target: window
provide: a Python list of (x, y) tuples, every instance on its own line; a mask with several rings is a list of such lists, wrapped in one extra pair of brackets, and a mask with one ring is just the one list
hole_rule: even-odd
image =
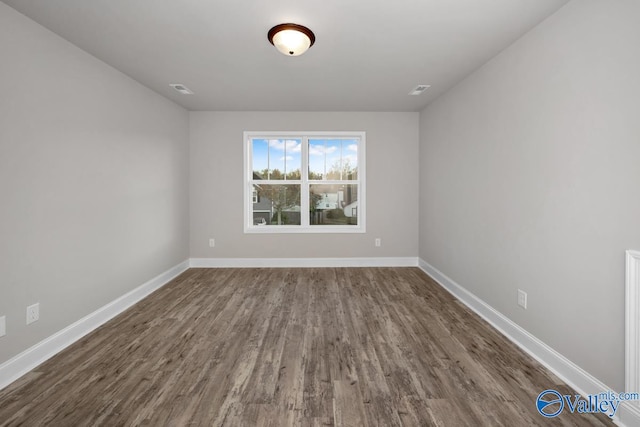
[(310, 132), (298, 133), (244, 132), (245, 161), (244, 180), (245, 233), (316, 233), (365, 232), (365, 132)]

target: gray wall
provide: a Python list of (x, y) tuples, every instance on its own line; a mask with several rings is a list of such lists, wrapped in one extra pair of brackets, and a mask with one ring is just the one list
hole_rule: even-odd
[[(198, 258), (232, 258), (365, 257), (415, 257), (418, 252), (418, 154), (418, 113), (373, 113), (333, 112), (329, 113), (283, 112), (191, 112), (190, 117), (191, 149), (191, 256)], [(243, 131), (271, 131), (366, 131), (367, 203), (367, 232), (362, 234), (243, 234)], [(210, 237), (216, 238), (216, 247), (210, 249), (207, 242)], [(382, 247), (374, 247), (375, 237), (382, 238)]]
[[(8, 7), (0, 2), (0, 176), (0, 315), (7, 315), (7, 336), (0, 338), (0, 363), (8, 359), (186, 259), (188, 255), (188, 112), (147, 89)], [(25, 306), (40, 301), (40, 321), (25, 326)]]
[[(624, 390), (624, 250), (640, 248), (640, 49), (640, 1), (581, 1), (571, 2), (420, 113), (421, 162), (420, 257), (614, 389)], [(518, 287), (529, 293), (529, 309), (524, 311), (515, 305)]]

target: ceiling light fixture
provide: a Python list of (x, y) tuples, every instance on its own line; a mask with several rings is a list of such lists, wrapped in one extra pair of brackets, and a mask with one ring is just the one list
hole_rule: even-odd
[(268, 41), (272, 44), (282, 53), (288, 56), (297, 56), (302, 54), (308, 50), (315, 42), (315, 34), (309, 29), (301, 25), (290, 23), (276, 25), (268, 31)]

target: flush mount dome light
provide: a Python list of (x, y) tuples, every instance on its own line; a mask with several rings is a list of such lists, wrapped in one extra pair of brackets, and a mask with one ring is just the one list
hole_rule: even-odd
[(268, 40), (282, 53), (288, 56), (297, 56), (302, 54), (308, 50), (315, 42), (315, 36), (313, 32), (306, 27), (297, 24), (289, 23), (276, 25), (268, 31)]

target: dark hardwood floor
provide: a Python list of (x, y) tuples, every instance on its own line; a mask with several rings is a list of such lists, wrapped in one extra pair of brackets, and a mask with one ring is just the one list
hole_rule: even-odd
[(548, 421), (535, 411), (535, 398), (548, 387), (569, 393), (565, 385), (453, 298), (417, 268), (320, 268), (312, 269), (192, 269), (0, 392), (0, 426), (362, 426), (448, 426), (613, 425), (607, 417), (566, 413)]

